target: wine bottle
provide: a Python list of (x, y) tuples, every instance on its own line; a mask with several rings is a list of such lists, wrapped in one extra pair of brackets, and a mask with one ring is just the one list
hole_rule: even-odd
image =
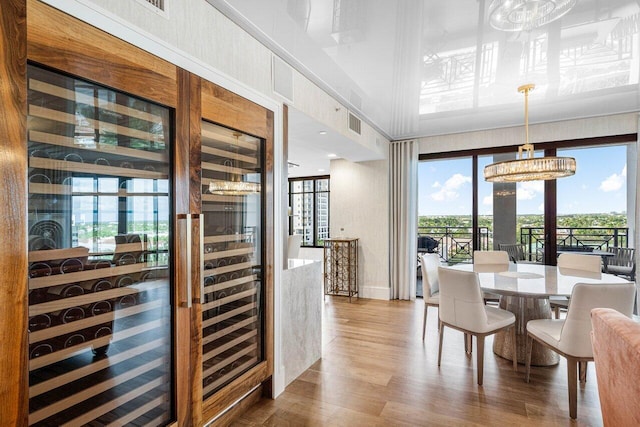
[(56, 343), (59, 348), (67, 348), (75, 346), (84, 343), (86, 339), (82, 334), (76, 332), (68, 335), (64, 335), (56, 337), (53, 341)]
[(65, 274), (66, 273), (71, 273), (81, 271), (84, 269), (84, 265), (80, 259), (76, 258), (68, 258), (61, 263), (59, 268), (61, 273)]
[(122, 309), (130, 307), (136, 305), (137, 303), (136, 299), (134, 295), (130, 294), (131, 295), (125, 295), (119, 298), (117, 304), (120, 309)]
[(106, 279), (101, 279), (93, 283), (92, 281), (83, 282), (79, 285), (87, 292), (98, 292), (107, 290), (111, 289), (111, 282)]
[(66, 285), (56, 286), (48, 288), (47, 292), (51, 296), (55, 298), (68, 298), (78, 296), (84, 294), (84, 289), (77, 284), (68, 284)]
[(51, 326), (52, 320), (49, 315), (43, 313), (29, 318), (29, 322), (28, 331), (33, 332), (40, 330), (45, 329)]
[(91, 304), (86, 307), (85, 312), (92, 316), (96, 316), (107, 313), (112, 311), (112, 302), (104, 300), (106, 301), (99, 301)]
[(59, 323), (65, 324), (84, 319), (85, 317), (85, 312), (83, 308), (79, 307), (72, 307), (51, 314), (55, 316)]
[(52, 345), (49, 343), (38, 343), (40, 344), (33, 345), (30, 350), (29, 355), (29, 359), (33, 359), (49, 354), (53, 353), (54, 350)]
[(52, 275), (52, 267), (48, 264), (44, 262), (38, 262), (32, 263), (29, 267), (29, 277), (32, 278), (48, 276)]

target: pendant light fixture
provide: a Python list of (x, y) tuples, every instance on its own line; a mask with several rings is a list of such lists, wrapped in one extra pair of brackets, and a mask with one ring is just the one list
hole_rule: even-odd
[(528, 93), (536, 87), (532, 84), (529, 84), (518, 87), (518, 91), (525, 94), (525, 133), (526, 137), (525, 144), (518, 148), (518, 159), (514, 160), (498, 162), (489, 165), (484, 168), (484, 177), (487, 182), (514, 182), (555, 179), (574, 175), (576, 170), (576, 162), (574, 158), (568, 157), (548, 157), (534, 158), (534, 146), (529, 143), (528, 118)]
[(239, 141), (239, 137), (243, 134), (234, 131), (233, 135), (236, 139), (236, 143), (234, 146), (234, 159), (226, 159), (223, 164), (226, 166), (227, 172), (230, 176), (230, 180), (211, 179), (209, 185), (209, 191), (211, 194), (228, 196), (244, 196), (259, 193), (261, 189), (260, 183), (258, 183), (242, 180), (242, 176), (245, 171), (241, 170), (237, 165), (238, 161)]
[(489, 21), (491, 26), (497, 30), (514, 32), (519, 31), (530, 31), (543, 26), (562, 17), (570, 11), (576, 4), (578, 0), (493, 0), (489, 9)]

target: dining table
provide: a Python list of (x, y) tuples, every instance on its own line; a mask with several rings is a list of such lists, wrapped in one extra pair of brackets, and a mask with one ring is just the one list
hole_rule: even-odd
[[(500, 295), (499, 307), (514, 313), (516, 320), (516, 343), (518, 363), (525, 364), (526, 350), (526, 325), (529, 320), (538, 319), (551, 319), (552, 313), (549, 302), (549, 296), (570, 296), (574, 287), (578, 283), (604, 284), (609, 283), (624, 283), (629, 281), (614, 275), (605, 273), (597, 273), (548, 265), (529, 263), (490, 264), (476, 265), (467, 262), (446, 267), (452, 269), (477, 273), (481, 290)], [(558, 354), (534, 341), (531, 364), (538, 366), (550, 366), (558, 363), (559, 359)], [(510, 334), (500, 332), (494, 337), (493, 348), (494, 353), (509, 360), (513, 360), (511, 338)]]

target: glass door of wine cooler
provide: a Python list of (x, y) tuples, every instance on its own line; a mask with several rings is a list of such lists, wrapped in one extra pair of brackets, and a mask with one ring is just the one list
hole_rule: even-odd
[(29, 185), (28, 213), (29, 241), (29, 425), (108, 425), (164, 425), (173, 419), (172, 330), (170, 235), (170, 182), (171, 110), (112, 89), (30, 65), (28, 71), (28, 131)]
[(203, 121), (202, 126), (202, 209), (203, 221), (201, 241), (202, 279), (201, 287), (202, 301), (202, 356), (203, 398), (206, 399), (239, 376), (263, 360), (263, 296), (261, 291), (263, 274), (263, 197), (262, 184), (263, 141), (258, 138)]

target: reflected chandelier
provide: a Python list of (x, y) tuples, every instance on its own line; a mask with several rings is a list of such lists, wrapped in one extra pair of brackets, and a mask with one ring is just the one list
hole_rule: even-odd
[(568, 157), (548, 157), (534, 158), (534, 149), (533, 145), (529, 143), (528, 120), (528, 93), (536, 87), (532, 84), (519, 86), (518, 91), (525, 94), (525, 133), (526, 137), (525, 144), (518, 148), (518, 159), (494, 163), (489, 165), (484, 168), (484, 177), (487, 182), (515, 182), (541, 180), (547, 180), (570, 176), (575, 174), (576, 168), (576, 162), (574, 158)]
[(529, 31), (545, 25), (560, 18), (570, 11), (575, 5), (578, 0), (493, 0), (490, 6), (489, 13), (489, 21), (491, 26), (497, 30), (506, 31)]
[(260, 184), (254, 182), (242, 181), (242, 177), (234, 173), (239, 172), (232, 170), (237, 168), (237, 157), (239, 146), (238, 142), (239, 138), (242, 134), (234, 131), (233, 136), (236, 138), (235, 151), (236, 158), (231, 161), (229, 159), (223, 164), (229, 168), (229, 172), (233, 174), (231, 180), (211, 179), (209, 185), (209, 192), (216, 195), (235, 196), (241, 196), (259, 193), (261, 188)]

